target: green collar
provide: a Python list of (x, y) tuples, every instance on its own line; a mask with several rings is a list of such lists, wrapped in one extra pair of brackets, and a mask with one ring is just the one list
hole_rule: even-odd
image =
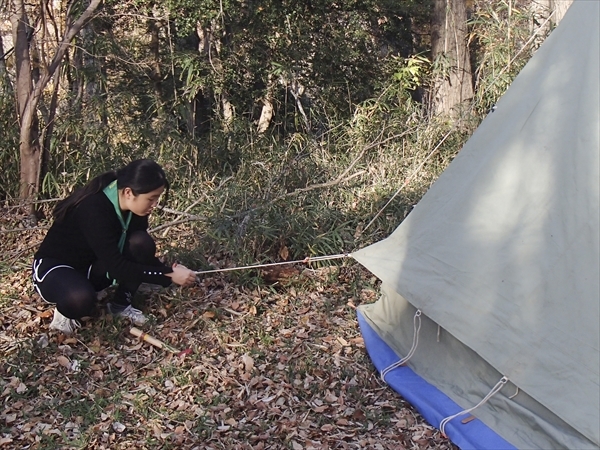
[(118, 217), (122, 227), (122, 232), (118, 244), (120, 252), (122, 253), (124, 248), (128, 228), (132, 215), (131, 211), (128, 212), (124, 220), (119, 204), (118, 196), (117, 181), (115, 180), (106, 187), (103, 191), (112, 204)]

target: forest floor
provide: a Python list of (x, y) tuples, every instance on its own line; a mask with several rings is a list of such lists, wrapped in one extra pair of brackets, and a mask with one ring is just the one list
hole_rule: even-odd
[(368, 356), (356, 319), (356, 305), (375, 301), (378, 295), (378, 280), (355, 263), (321, 268), (302, 267), (262, 274), (268, 281), (261, 287), (241, 285), (221, 274), (200, 277), (197, 285), (189, 288), (146, 289), (135, 301), (151, 318), (142, 331), (174, 347), (171, 352), (141, 341), (130, 333), (131, 324), (103, 313), (101, 317), (84, 322), (74, 335), (68, 336), (48, 330), (54, 309), (34, 293), (30, 280), (30, 261), (46, 230), (8, 231), (20, 226), (19, 218), (0, 213), (0, 245), (2, 252), (0, 291), (0, 400), (0, 448), (39, 449), (407, 449), (457, 449), (430, 425), (406, 402), (381, 381)]

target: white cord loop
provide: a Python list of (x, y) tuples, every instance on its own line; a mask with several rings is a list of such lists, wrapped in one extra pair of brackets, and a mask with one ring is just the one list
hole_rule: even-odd
[(407, 362), (414, 354), (418, 345), (419, 334), (421, 326), (421, 310), (417, 310), (413, 318), (413, 343), (411, 348), (407, 355), (403, 358), (387, 367), (381, 371), (381, 377), (382, 381), (386, 382), (385, 377), (388, 373), (396, 368), (401, 366)]
[(466, 409), (455, 414), (445, 418), (440, 422), (440, 426), (439, 428), (442, 435), (446, 436), (445, 429), (446, 425), (453, 419), (462, 415), (469, 413), (485, 403), (493, 396), (502, 389), (509, 380), (505, 375), (500, 380), (492, 389), (478, 404), (473, 407)]

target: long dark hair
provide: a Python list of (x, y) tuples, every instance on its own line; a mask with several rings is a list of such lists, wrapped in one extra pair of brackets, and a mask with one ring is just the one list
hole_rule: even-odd
[(53, 211), (53, 216), (56, 222), (62, 221), (70, 210), (75, 207), (86, 198), (101, 191), (113, 181), (117, 179), (117, 188), (121, 189), (129, 187), (135, 195), (147, 193), (164, 186), (165, 190), (164, 200), (167, 201), (170, 186), (162, 167), (154, 161), (149, 159), (139, 159), (132, 162), (117, 171), (108, 171), (92, 179), (84, 186), (78, 189), (66, 198), (58, 203)]

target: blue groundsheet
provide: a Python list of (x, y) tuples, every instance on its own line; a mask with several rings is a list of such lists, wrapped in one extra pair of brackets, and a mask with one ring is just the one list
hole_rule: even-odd
[[(408, 367), (402, 366), (393, 370), (386, 375), (385, 379), (389, 386), (415, 407), (428, 423), (439, 429), (440, 423), (443, 419), (464, 410), (438, 389), (427, 382)], [(452, 442), (463, 450), (517, 450), (514, 446), (509, 443), (478, 419), (463, 424), (461, 420), (470, 415), (466, 414), (450, 421), (445, 427), (445, 431), (448, 437)], [(359, 311), (357, 315), (360, 328), (369, 355), (378, 372), (398, 361), (400, 357), (379, 337)]]

